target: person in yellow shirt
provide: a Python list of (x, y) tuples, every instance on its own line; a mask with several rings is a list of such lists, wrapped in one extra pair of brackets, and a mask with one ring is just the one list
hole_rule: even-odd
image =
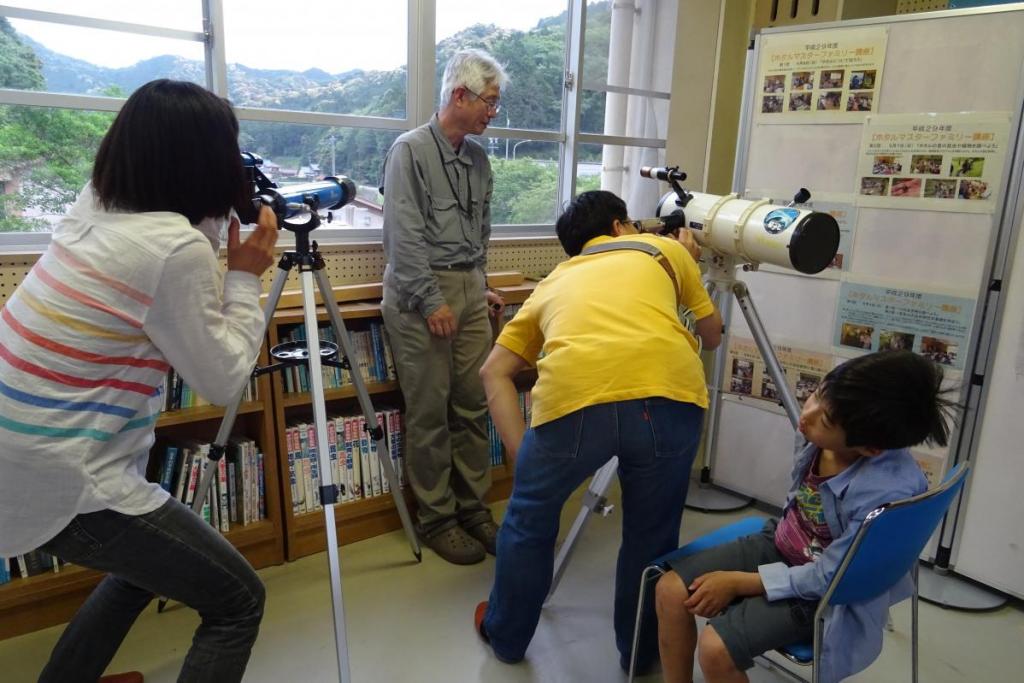
[[(497, 542), (496, 576), (489, 601), (477, 606), (474, 625), (500, 661), (511, 663), (521, 660), (535, 631), (552, 578), (554, 549), (561, 510), (570, 493), (615, 455), (619, 458), (618, 474), (622, 489), (623, 539), (618, 558), (615, 591), (615, 634), (623, 670), (628, 668), (641, 571), (651, 560), (676, 548), (689, 475), (708, 398), (697, 341), (680, 322), (679, 307), (690, 309), (705, 349), (715, 348), (721, 341), (722, 322), (702, 284), (697, 262), (699, 247), (687, 229), (677, 238), (638, 233), (621, 199), (607, 191), (580, 193), (559, 218), (555, 229), (569, 259), (558, 265), (537, 287), (516, 316), (504, 328), (481, 371), (491, 415), (508, 453), (516, 454), (514, 486)], [(529, 430), (520, 412), (513, 377), (532, 365), (538, 369)], [(638, 662), (649, 665), (657, 655), (656, 637), (641, 641)], [(654, 627), (641, 631), (653, 636)]]

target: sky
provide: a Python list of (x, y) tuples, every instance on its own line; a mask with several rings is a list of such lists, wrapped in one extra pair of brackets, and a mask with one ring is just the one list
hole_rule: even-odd
[[(289, 4), (279, 0), (223, 0), (227, 63), (239, 63), (253, 68), (297, 70), (317, 68), (334, 74), (355, 68), (389, 70), (407, 63), (407, 0), (294, 0)], [(172, 54), (200, 60), (204, 57), (202, 43), (133, 35), (45, 22), (11, 19), (14, 28), (54, 51), (106, 67), (124, 67), (157, 55)], [(201, 0), (4, 0), (4, 5), (201, 32)], [(533, 29), (539, 19), (559, 14), (567, 8), (568, 0), (437, 0), (437, 39), (443, 39), (475, 23), (486, 23), (517, 30)]]

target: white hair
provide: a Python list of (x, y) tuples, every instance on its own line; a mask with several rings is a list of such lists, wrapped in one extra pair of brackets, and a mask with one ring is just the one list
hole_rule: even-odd
[(440, 96), (440, 106), (444, 107), (449, 103), (452, 92), (459, 87), (464, 87), (479, 94), (492, 85), (496, 85), (502, 91), (509, 80), (504, 68), (487, 52), (476, 49), (466, 49), (455, 53), (448, 62), (444, 71)]

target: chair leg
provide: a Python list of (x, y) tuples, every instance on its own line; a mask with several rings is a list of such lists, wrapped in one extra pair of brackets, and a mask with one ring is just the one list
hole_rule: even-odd
[(820, 662), (822, 647), (824, 624), (824, 614), (817, 613), (815, 616), (815, 625), (813, 645), (813, 658), (811, 675), (812, 683), (820, 683), (820, 673), (821, 669)]
[(646, 568), (642, 574), (641, 579), (638, 602), (635, 620), (633, 637), (630, 656), (630, 664), (628, 676), (628, 683), (634, 682), (636, 664), (643, 610), (648, 583), (651, 581), (654, 575), (660, 576), (666, 573), (661, 568), (653, 565)]
[(891, 611), (891, 607), (887, 611), (887, 617), (885, 627), (884, 626), (885, 631), (890, 632), (890, 633), (895, 631), (894, 623), (892, 618)]
[(915, 562), (911, 571), (913, 586), (913, 592), (911, 598), (911, 615), (912, 675), (912, 683), (917, 683), (919, 674), (919, 612), (918, 575), (919, 567), (917, 562)]

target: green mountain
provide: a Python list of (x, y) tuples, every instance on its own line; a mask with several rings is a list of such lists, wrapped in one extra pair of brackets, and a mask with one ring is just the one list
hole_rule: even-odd
[[(512, 81), (502, 98), (502, 109), (494, 125), (526, 129), (556, 130), (560, 127), (565, 53), (566, 13), (543, 19), (530, 31), (513, 31), (490, 25), (474, 25), (438, 43), (435, 93), (440, 89), (441, 74), (448, 59), (457, 49), (473, 47), (489, 50), (505, 67)], [(228, 66), (229, 98), (238, 106), (404, 118), (408, 71), (403, 67), (389, 71), (353, 70), (333, 75), (317, 68), (304, 71), (254, 69), (236, 63)], [(19, 34), (0, 17), (0, 86), (80, 94), (122, 95), (151, 80), (163, 77), (205, 83), (204, 63), (165, 54), (122, 68), (107, 68), (61, 54)], [(332, 167), (363, 185), (376, 186), (386, 152), (398, 134), (393, 131), (242, 121), (240, 140), (241, 146), (293, 167), (316, 164), (327, 173)], [(585, 81), (606, 73), (610, 0), (588, 4)], [(77, 171), (51, 169), (48, 190), (52, 196), (63, 198), (77, 190), (88, 176), (88, 165), (78, 160), (73, 164)], [(582, 114), (582, 130), (601, 131), (605, 99), (600, 93), (585, 93)], [(0, 127), (0, 171), (31, 160), (25, 144), (3, 149), (4, 129)], [(517, 159), (555, 159), (557, 144), (531, 143), (518, 149)], [(69, 121), (90, 121), (77, 127), (89, 132), (109, 119), (109, 115), (68, 111)], [(1, 124), (9, 134), (26, 135), (24, 124), (16, 130), (7, 125), (13, 113), (23, 114), (30, 109), (11, 107)], [(80, 154), (92, 155), (102, 134), (102, 125), (96, 140), (78, 140)], [(497, 219), (529, 222), (534, 218), (508, 215)], [(516, 162), (502, 159), (502, 173)], [(512, 145), (491, 145), (498, 154)], [(537, 173), (545, 178), (543, 195), (547, 195), (548, 173)], [(550, 211), (544, 208), (539, 219), (550, 220)], [(28, 133), (46, 137), (45, 127)], [(37, 126), (44, 124), (43, 117), (35, 116)], [(589, 157), (600, 154), (595, 150), (587, 149)], [(536, 189), (524, 188), (524, 192), (538, 194)], [(510, 212), (516, 203), (509, 199)]]

